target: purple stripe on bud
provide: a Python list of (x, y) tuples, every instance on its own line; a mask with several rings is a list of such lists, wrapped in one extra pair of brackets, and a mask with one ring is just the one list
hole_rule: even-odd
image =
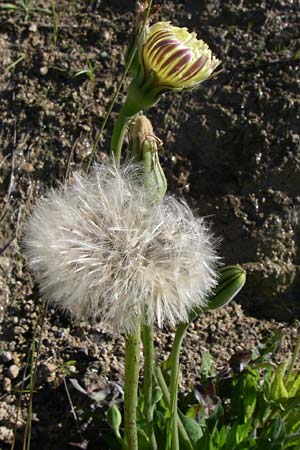
[(153, 59), (153, 63), (158, 64), (159, 64), (164, 57), (169, 53), (173, 51), (177, 46), (178, 48), (178, 44), (177, 42), (173, 44), (171, 44), (160, 49), (159, 50), (155, 55)]
[(207, 56), (206, 58), (203, 54), (201, 57), (194, 62), (191, 66), (184, 74), (180, 81), (186, 81), (190, 79), (198, 72), (203, 68), (207, 61)]
[(150, 48), (156, 40), (159, 40), (168, 36), (171, 37), (173, 37), (173, 34), (168, 31), (156, 31), (147, 41), (146, 39), (145, 47)]
[[(162, 70), (169, 66), (173, 63), (175, 63), (177, 59), (183, 56), (185, 57), (188, 56), (188, 59), (189, 61), (192, 56), (190, 49), (186, 48), (182, 48), (184, 49), (180, 49), (172, 54), (162, 65), (160, 68), (160, 70)], [(175, 67), (179, 64), (182, 66), (182, 58), (180, 61)], [(170, 69), (172, 70), (168, 73), (172, 72), (171, 73), (173, 72), (173, 68)]]
[(191, 56), (190, 52), (187, 52), (174, 67), (173, 66), (167, 74), (167, 78), (168, 77), (172, 75), (175, 76), (179, 72), (188, 64), (192, 56)]
[(148, 51), (150, 56), (152, 56), (152, 55), (155, 51), (161, 47), (164, 47), (168, 45), (175, 44), (177, 45), (180, 44), (178, 40), (174, 39), (163, 39), (165, 40), (161, 40), (157, 43), (155, 43), (151, 49), (151, 50)]

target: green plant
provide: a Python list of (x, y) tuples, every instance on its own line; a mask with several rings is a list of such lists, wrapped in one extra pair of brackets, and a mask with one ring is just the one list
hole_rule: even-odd
[[(202, 356), (202, 364), (200, 369), (201, 383), (194, 385), (191, 391), (180, 395), (178, 407), (178, 421), (180, 450), (262, 450), (266, 448), (274, 450), (285, 449), (298, 450), (300, 445), (300, 370), (296, 368), (295, 363), (299, 350), (300, 336), (298, 339), (291, 362), (287, 361), (277, 366), (269, 360), (280, 337), (276, 333), (266, 345), (245, 364), (241, 363), (245, 354), (238, 352), (230, 361), (231, 367), (227, 374), (221, 372), (216, 374), (210, 354), (206, 351)], [(163, 368), (159, 368), (158, 383), (162, 388), (155, 384), (152, 404), (154, 429), (157, 437), (157, 450), (165, 450), (167, 432), (170, 413), (169, 393), (166, 381), (168, 377), (168, 363)], [(139, 394), (138, 423), (139, 449), (146, 450), (151, 448), (147, 433), (147, 426), (144, 414), (145, 400), (141, 388)], [(116, 439), (112, 445), (111, 449), (122, 449), (120, 439)], [(120, 434), (121, 414), (119, 410), (119, 417), (118, 435)]]
[(9, 12), (18, 12), (18, 11), (24, 14), (25, 16), (25, 22), (28, 22), (30, 18), (31, 14), (36, 12), (51, 15), (51, 11), (46, 8), (41, 8), (43, 7), (36, 6), (36, 1), (34, 0), (18, 0), (14, 3), (0, 3), (0, 8)]
[(57, 43), (59, 30), (59, 20), (57, 12), (57, 4), (56, 0), (52, 0), (52, 8), (53, 26), (53, 36), (52, 40), (54, 47)]
[(91, 85), (93, 91), (93, 89), (95, 81), (95, 74), (96, 66), (86, 55), (86, 61), (87, 67), (78, 71), (74, 74), (74, 78), (76, 78), (80, 76), (85, 75), (89, 78)]
[[(134, 60), (136, 65), (126, 99), (118, 115), (111, 139), (110, 162), (94, 169), (91, 176), (76, 174), (72, 185), (50, 193), (38, 206), (29, 222), (25, 239), (30, 267), (36, 274), (46, 298), (78, 318), (96, 318), (109, 323), (115, 331), (123, 332), (125, 341), (125, 363), (124, 404), (122, 410), (113, 401), (103, 418), (111, 427), (113, 433), (103, 433), (102, 438), (110, 449), (137, 450), (218, 450), (262, 448), (267, 445), (273, 449), (296, 448), (299, 442), (299, 373), (294, 368), (300, 344), (298, 342), (290, 365), (284, 363), (276, 367), (264, 359), (265, 349), (250, 362), (249, 352), (238, 354), (229, 362), (231, 371), (215, 375), (212, 358), (208, 352), (203, 355), (200, 386), (194, 386), (193, 391), (185, 396), (179, 393), (180, 364), (179, 359), (183, 339), (190, 324), (207, 311), (223, 307), (234, 298), (245, 284), (246, 274), (240, 266), (226, 266), (218, 270), (215, 240), (201, 219), (195, 217), (189, 207), (169, 196), (165, 196), (167, 184), (159, 159), (160, 142), (142, 111), (156, 104), (164, 92), (190, 89), (209, 78), (220, 63), (206, 44), (184, 28), (175, 27), (168, 22), (159, 22), (150, 28), (145, 26), (151, 7), (150, 1), (144, 19), (137, 28), (133, 45), (122, 77), (103, 123), (97, 135), (86, 169), (88, 173), (100, 137), (122, 83)], [(157, 363), (154, 350), (154, 323), (177, 326), (172, 351), (162, 366)], [(128, 153), (132, 161), (130, 165), (122, 165), (121, 151), (131, 118), (135, 124), (129, 131)], [(95, 65), (87, 57), (87, 67), (73, 76), (87, 75), (93, 87), (95, 80)], [(144, 355), (144, 383), (139, 387), (141, 341)], [(70, 361), (61, 366), (62, 375), (70, 375)], [(58, 25), (56, 20), (53, 33), (57, 41)], [(31, 421), (28, 430), (27, 449), (30, 444)], [(33, 393), (34, 374), (32, 370), (30, 388)], [(32, 396), (29, 411), (32, 417)], [(57, 11), (53, 5), (54, 21)], [(275, 346), (271, 342), (266, 351)]]

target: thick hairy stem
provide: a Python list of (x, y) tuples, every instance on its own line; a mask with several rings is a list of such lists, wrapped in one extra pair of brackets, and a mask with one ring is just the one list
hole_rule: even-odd
[(126, 337), (125, 348), (125, 396), (124, 400), (125, 418), (125, 450), (138, 450), (138, 443), (136, 419), (138, 386), (140, 359), (140, 329), (138, 329), (135, 334)]
[(151, 450), (157, 450), (157, 444), (154, 431), (153, 422), (152, 394), (153, 386), (154, 353), (153, 330), (153, 324), (149, 325), (143, 325), (143, 333), (144, 361), (144, 384), (143, 388), (144, 392), (144, 412), (148, 427), (148, 431), (151, 444)]

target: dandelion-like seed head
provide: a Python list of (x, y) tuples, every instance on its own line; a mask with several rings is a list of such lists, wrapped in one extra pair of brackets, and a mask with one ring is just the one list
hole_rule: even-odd
[(51, 191), (46, 198), (40, 200), (27, 225), (24, 241), (28, 264), (39, 282), (41, 292), (48, 301), (71, 314), (75, 319), (99, 321), (110, 324), (117, 332), (132, 333), (140, 323), (156, 322), (160, 327), (186, 321), (191, 310), (205, 304), (207, 295), (216, 284), (216, 264), (215, 241), (202, 219), (194, 217), (188, 206), (172, 197), (166, 197), (159, 205), (151, 205), (146, 191), (139, 181), (140, 175), (136, 165), (128, 165), (118, 170), (111, 162), (94, 168), (91, 175), (85, 176), (76, 173), (72, 184), (55, 191)]
[(159, 85), (168, 87), (172, 89), (182, 89), (191, 88), (209, 78), (212, 73), (221, 62), (213, 55), (207, 44), (203, 41), (198, 39), (195, 32), (190, 33), (187, 29), (173, 26), (168, 22), (158, 22), (151, 27), (145, 39), (142, 43), (140, 52), (145, 78), (150, 77), (152, 71), (156, 74), (155, 86)]

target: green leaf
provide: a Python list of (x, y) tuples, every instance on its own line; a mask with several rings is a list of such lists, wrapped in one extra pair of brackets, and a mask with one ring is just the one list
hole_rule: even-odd
[(121, 437), (119, 429), (121, 425), (122, 421), (122, 416), (117, 405), (113, 404), (109, 407), (109, 408), (107, 412), (107, 419), (108, 423), (113, 430), (116, 436), (121, 439)]
[(163, 396), (163, 393), (160, 387), (159, 386), (155, 386), (153, 390), (152, 400), (154, 404), (159, 403)]
[(4, 4), (0, 4), (0, 8), (9, 10), (14, 11), (18, 9), (18, 6), (14, 4), (6, 3)]
[(203, 353), (201, 355), (201, 364), (200, 371), (201, 375), (205, 377), (206, 378), (210, 376), (215, 376), (215, 371), (213, 365), (213, 360), (211, 355), (209, 351), (203, 351)]
[(251, 373), (249, 373), (249, 372), (245, 374), (243, 386), (243, 397), (244, 395), (243, 401), (244, 417), (246, 421), (251, 419), (253, 415), (256, 405), (258, 393), (259, 380)]
[(250, 448), (249, 447), (249, 443), (248, 436), (250, 432), (251, 428), (251, 423), (250, 421), (248, 422), (240, 425), (236, 424), (230, 429), (228, 431), (226, 439), (226, 444), (225, 448), (229, 450), (239, 448), (240, 450), (245, 448), (246, 449)]
[(260, 356), (254, 361), (258, 364), (261, 362), (266, 360), (266, 357), (269, 357), (269, 355), (274, 353), (274, 352), (277, 348), (280, 342), (282, 335), (282, 334), (281, 330), (277, 330), (266, 343), (260, 344), (258, 346), (259, 354)]
[(271, 386), (270, 392), (270, 396), (273, 401), (282, 400), (280, 399), (288, 398), (288, 392), (284, 384), (284, 382), (281, 373), (277, 370), (273, 379)]
[(284, 443), (283, 442), (286, 434), (285, 425), (282, 419), (278, 416), (274, 421), (272, 425), (268, 434), (268, 441), (271, 442), (271, 445)]
[(287, 386), (289, 397), (293, 397), (300, 393), (300, 371), (292, 371), (287, 382)]
[(196, 420), (197, 414), (198, 414), (201, 407), (200, 405), (192, 405), (187, 411), (185, 415), (190, 418)]
[(201, 427), (197, 421), (193, 419), (182, 414), (180, 414), (180, 416), (181, 420), (193, 446), (195, 446), (197, 442), (203, 435), (203, 433)]
[[(300, 428), (300, 409), (297, 411), (291, 411), (285, 419), (286, 429), (289, 434), (299, 432)], [(299, 401), (299, 407), (300, 405), (300, 399)]]
[(151, 446), (148, 438), (146, 434), (142, 429), (138, 428), (138, 449), (141, 450), (151, 450)]
[(251, 428), (251, 423), (250, 421), (243, 424), (237, 426), (236, 433), (236, 444), (239, 444), (247, 439), (249, 433)]

